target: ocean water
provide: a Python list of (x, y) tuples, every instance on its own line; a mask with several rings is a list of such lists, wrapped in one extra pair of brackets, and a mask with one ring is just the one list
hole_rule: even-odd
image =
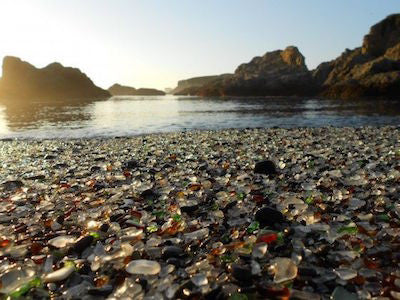
[(37, 100), (23, 103), (18, 101), (10, 102), (0, 102), (0, 138), (77, 138), (127, 136), (154, 133), (193, 130), (215, 130), (228, 128), (287, 127), (352, 126), (356, 127), (363, 126), (400, 125), (400, 101), (388, 100), (351, 101), (283, 98), (207, 98), (168, 96), (129, 96), (113, 97), (107, 100), (78, 102), (74, 101), (43, 101)]

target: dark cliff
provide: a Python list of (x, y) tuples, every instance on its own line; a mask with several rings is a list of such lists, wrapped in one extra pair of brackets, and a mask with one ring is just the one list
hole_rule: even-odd
[(334, 60), (320, 65), (314, 70), (313, 75), (320, 85), (321, 95), (330, 98), (341, 98), (345, 99), (350, 98), (379, 97), (396, 97), (400, 96), (400, 14), (395, 14), (388, 17), (370, 28), (370, 32), (364, 37), (362, 46), (352, 50), (347, 50)]
[(105, 98), (110, 96), (109, 92), (98, 87), (83, 73), (79, 69), (68, 67), (64, 67), (58, 63), (53, 63), (45, 67), (40, 69), (16, 57), (6, 56), (3, 61), (3, 74), (0, 83), (0, 94), (1, 98), (20, 99), (82, 99)]

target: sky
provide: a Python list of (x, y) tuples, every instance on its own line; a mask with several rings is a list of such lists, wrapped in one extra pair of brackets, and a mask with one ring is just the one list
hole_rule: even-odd
[(332, 1), (314, 0), (149, 0), (0, 0), (0, 57), (7, 55), (17, 56), (41, 68), (56, 60), (66, 66), (78, 67), (100, 87), (107, 88), (115, 83), (138, 87), (151, 87), (160, 89), (175, 87), (178, 80), (192, 77), (233, 72), (237, 66), (267, 52), (296, 45), (305, 57), (307, 66), (312, 69), (322, 62), (335, 58), (347, 48), (354, 48), (361, 45), (363, 37), (372, 25), (390, 14), (400, 12), (400, 0), (336, 0)]

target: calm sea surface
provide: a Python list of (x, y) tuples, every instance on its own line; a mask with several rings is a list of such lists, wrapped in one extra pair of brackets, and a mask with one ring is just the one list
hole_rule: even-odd
[(245, 128), (250, 127), (307, 127), (330, 126), (400, 125), (400, 101), (351, 101), (277, 98), (259, 99), (246, 98), (236, 99), (222, 99), (169, 96), (148, 96), (144, 97), (130, 96), (112, 98), (102, 101), (93, 101), (81, 103), (67, 102), (55, 102), (31, 101), (28, 105), (15, 102), (0, 102), (0, 138), (68, 138), (91, 137), (130, 136), (139, 134), (204, 129)]

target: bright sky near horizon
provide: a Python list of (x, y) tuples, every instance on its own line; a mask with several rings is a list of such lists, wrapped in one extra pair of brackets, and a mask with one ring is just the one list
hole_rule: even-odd
[(301, 1), (291, 0), (152, 0), (0, 0), (0, 57), (12, 54), (40, 68), (56, 60), (66, 66), (78, 67), (98, 85), (106, 89), (115, 82), (136, 87), (152, 87), (162, 89), (175, 86), (178, 80), (192, 77), (232, 72), (238, 65), (266, 52), (284, 48), (289, 45), (296, 45), (306, 58), (309, 69), (315, 68), (319, 63), (335, 58), (346, 48), (353, 48), (361, 45), (363, 37), (372, 25), (390, 14), (400, 12), (400, 0), (336, 0), (332, 1), (314, 0)]

